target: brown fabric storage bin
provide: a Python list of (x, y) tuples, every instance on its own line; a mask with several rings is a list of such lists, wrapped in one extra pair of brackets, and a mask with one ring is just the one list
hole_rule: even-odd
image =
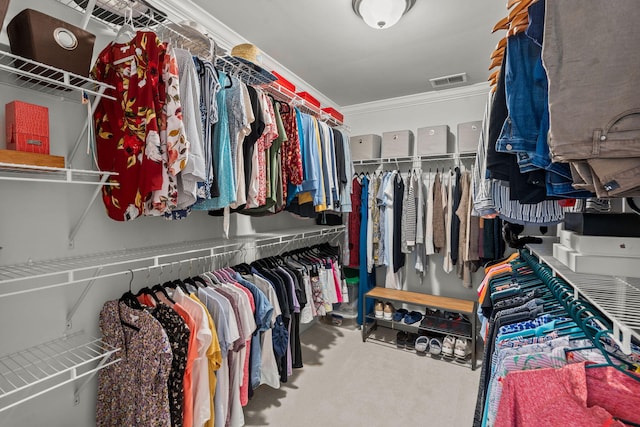
[(35, 10), (25, 9), (13, 18), (7, 26), (7, 31), (12, 53), (33, 60), (83, 76), (89, 75), (95, 39), (94, 35), (80, 28)]

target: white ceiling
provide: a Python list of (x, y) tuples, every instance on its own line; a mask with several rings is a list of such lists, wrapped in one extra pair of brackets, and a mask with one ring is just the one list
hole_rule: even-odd
[(497, 21), (506, 15), (506, 3), (494, 0), (417, 0), (416, 5), (394, 27), (384, 30), (376, 30), (369, 27), (352, 12), (351, 0), (237, 0), (229, 1), (191, 0), (243, 37), (340, 106), (344, 106), (432, 91), (429, 79), (464, 72), (468, 74), (468, 85), (486, 81), (488, 76), (489, 57), (503, 32), (491, 34), (491, 30)]

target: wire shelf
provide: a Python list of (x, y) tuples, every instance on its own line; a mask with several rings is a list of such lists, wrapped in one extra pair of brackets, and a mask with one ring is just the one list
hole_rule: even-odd
[[(119, 359), (107, 360), (118, 350), (99, 339), (86, 337), (83, 333), (79, 332), (57, 339), (14, 353), (6, 355), (0, 357), (0, 412), (75, 380), (92, 374), (103, 368), (119, 361)], [(24, 392), (41, 384), (44, 388), (25, 397), (19, 392)]]
[(196, 34), (193, 30), (182, 25), (171, 21), (164, 12), (149, 5), (145, 2), (137, 0), (101, 0), (98, 5), (91, 7), (91, 0), (56, 0), (84, 16), (84, 20), (81, 26), (86, 27), (87, 20), (92, 19), (103, 24), (115, 32), (125, 23), (124, 11), (132, 7), (132, 21), (135, 28), (153, 31), (163, 40), (172, 42), (174, 46), (189, 50), (193, 54), (201, 57), (210, 59), (213, 52), (211, 39), (205, 34)]
[[(0, 70), (4, 72), (17, 77), (11, 81), (11, 85), (18, 87), (35, 90), (52, 95), (67, 97), (68, 93), (72, 91), (79, 92), (83, 92), (90, 95), (101, 96), (112, 100), (116, 98), (103, 94), (103, 91), (108, 88), (113, 89), (115, 87), (98, 82), (87, 77), (82, 76), (4, 51), (0, 51)], [(82, 95), (75, 97), (78, 102), (82, 101)]]
[(231, 56), (221, 56), (216, 58), (215, 65), (216, 68), (223, 71), (228, 74), (236, 76), (247, 85), (258, 86), (267, 85), (277, 80), (277, 77), (271, 73), (253, 64)]
[(418, 156), (408, 157), (386, 158), (354, 160), (353, 161), (354, 166), (379, 165), (403, 163), (409, 163), (418, 162), (422, 163), (427, 162), (440, 162), (445, 161), (468, 160), (474, 160), (477, 154), (473, 153), (449, 153), (449, 154), (429, 156)]
[[(290, 244), (308, 239), (313, 239), (343, 233), (344, 225), (313, 229), (294, 229), (283, 232), (261, 233), (234, 237), (230, 240), (220, 238), (149, 247), (130, 250), (113, 251), (95, 254), (10, 265), (0, 267), (0, 297), (4, 297), (64, 286), (75, 283), (86, 282), (96, 279), (116, 276), (128, 272), (131, 268), (140, 270), (170, 266), (202, 259), (207, 259), (224, 254), (235, 253), (248, 247), (257, 248), (272, 245)], [(24, 284), (29, 280), (49, 278), (46, 284), (42, 283), (30, 288)]]
[(543, 243), (527, 245), (532, 254), (537, 257), (540, 261), (550, 267), (555, 274), (565, 280), (576, 292), (576, 296), (588, 301), (614, 324), (614, 339), (628, 355), (632, 338), (640, 342), (640, 279), (578, 273), (572, 271), (553, 256), (553, 244), (556, 239), (543, 239)]
[(67, 183), (93, 185), (102, 185), (109, 186), (118, 184), (104, 182), (103, 177), (106, 175), (111, 176), (119, 174), (112, 172), (107, 172), (84, 170), (59, 168), (42, 166), (18, 164), (0, 162), (0, 180), (63, 183)]
[(292, 91), (278, 84), (276, 80), (268, 85), (261, 88), (276, 99), (291, 104), (302, 112), (313, 116), (320, 120), (324, 121), (331, 126), (343, 128), (348, 132), (350, 132), (350, 128), (329, 114), (324, 112), (318, 107), (310, 103)]

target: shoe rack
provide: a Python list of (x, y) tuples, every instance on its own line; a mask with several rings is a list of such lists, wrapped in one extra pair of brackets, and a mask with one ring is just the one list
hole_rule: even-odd
[[(449, 335), (459, 338), (471, 340), (471, 369), (475, 370), (477, 366), (477, 358), (476, 341), (477, 335), (477, 318), (475, 314), (477, 309), (477, 302), (414, 292), (380, 287), (375, 287), (364, 295), (362, 303), (363, 311), (366, 315), (362, 328), (362, 336), (363, 342), (367, 341), (373, 331), (379, 326), (397, 330), (416, 333), (423, 332), (428, 332)], [(470, 327), (443, 318), (435, 322), (418, 322), (411, 325), (398, 321), (377, 318), (374, 313), (367, 313), (366, 308), (368, 299), (371, 299), (394, 303), (398, 306), (405, 304), (419, 307), (423, 313), (428, 309), (432, 310), (436, 309), (466, 315), (470, 321)], [(432, 319), (427, 316), (427, 320)]]

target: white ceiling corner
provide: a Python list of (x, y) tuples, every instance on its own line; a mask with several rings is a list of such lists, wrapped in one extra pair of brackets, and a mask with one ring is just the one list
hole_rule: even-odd
[[(342, 112), (356, 108), (385, 108), (373, 106), (415, 101), (422, 102), (442, 96), (452, 96), (465, 86), (473, 91), (489, 77), (489, 56), (504, 32), (490, 33), (495, 23), (507, 14), (506, 4), (492, 0), (421, 0), (392, 28), (381, 30), (371, 29), (353, 13), (349, 0), (240, 0), (226, 1), (204, 0), (150, 0), (178, 19), (195, 20), (205, 27), (221, 46), (228, 49), (239, 43), (251, 42), (264, 52), (263, 65), (268, 69), (277, 71), (297, 86), (297, 91), (308, 91), (325, 106), (332, 106)], [(437, 91), (429, 85), (429, 79), (466, 72), (469, 78), (466, 85)], [(426, 96), (424, 92), (446, 92), (450, 94)]]
[[(255, 42), (248, 40), (233, 30), (206, 10), (201, 7), (190, 0), (173, 1), (171, 0), (154, 0), (150, 2), (160, 9), (167, 12), (169, 16), (178, 21), (188, 20), (197, 22), (207, 30), (210, 37), (220, 46), (230, 52), (232, 47), (242, 43), (252, 43), (260, 48), (259, 42)], [(269, 70), (277, 71), (295, 85), (297, 91), (307, 91), (320, 101), (323, 107), (328, 107), (339, 108), (339, 105), (291, 71), (284, 65), (280, 63), (270, 56), (267, 51), (262, 50), (263, 67)]]

